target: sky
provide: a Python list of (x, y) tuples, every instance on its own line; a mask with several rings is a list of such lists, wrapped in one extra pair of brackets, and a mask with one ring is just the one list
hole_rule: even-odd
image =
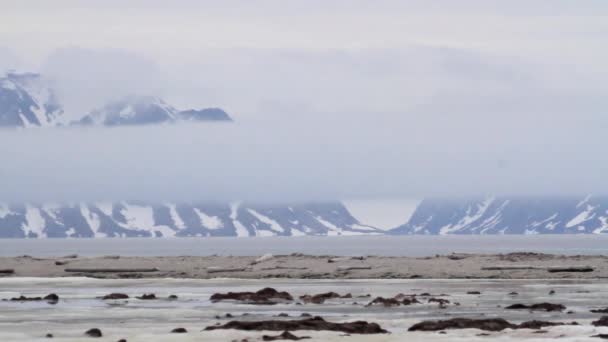
[[(273, 200), (343, 197), (415, 197), (431, 195), (465, 195), (488, 192), (538, 194), (606, 192), (603, 132), (608, 125), (608, 43), (608, 1), (524, 0), (325, 1), (113, 1), (4, 1), (0, 2), (0, 69), (36, 71), (54, 80), (69, 117), (78, 118), (90, 110), (127, 93), (159, 96), (179, 108), (223, 107), (236, 121), (234, 127), (202, 128), (203, 134), (186, 127), (104, 130), (77, 132), (66, 130), (38, 133), (11, 132), (0, 135), (0, 152), (10, 160), (3, 169), (5, 196), (40, 198), (121, 197), (196, 197), (191, 187), (205, 188), (208, 196), (265, 198)], [(22, 187), (35, 181), (48, 184), (25, 192)], [(37, 165), (45, 171), (43, 176), (29, 169)], [(173, 190), (158, 185), (171, 179)], [(156, 141), (160, 134), (164, 140), (160, 147)], [(102, 185), (124, 183), (129, 187)]]

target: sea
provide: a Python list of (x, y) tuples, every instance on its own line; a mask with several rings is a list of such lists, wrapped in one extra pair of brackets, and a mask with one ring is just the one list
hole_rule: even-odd
[(296, 237), (261, 237), (239, 238), (230, 237), (194, 238), (106, 238), (84, 239), (0, 239), (0, 256), (17, 256), (26, 255), (43, 257), (76, 254), (83, 256), (119, 255), (126, 256), (202, 256), (219, 255), (250, 256), (267, 254), (280, 255), (299, 253), (314, 255), (335, 255), (354, 256), (363, 255), (420, 257), (456, 253), (489, 253), (531, 252), (572, 255), (587, 255), (608, 254), (608, 235), (469, 235), (423, 236), (340, 236), (332, 237), (318, 236)]

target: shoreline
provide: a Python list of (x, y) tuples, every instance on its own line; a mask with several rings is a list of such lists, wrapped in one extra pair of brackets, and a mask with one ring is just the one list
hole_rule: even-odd
[(297, 253), (285, 255), (239, 256), (181, 256), (175, 257), (159, 256), (155, 257), (145, 256), (140, 257), (111, 255), (96, 257), (82, 257), (75, 255), (41, 258), (28, 256), (10, 257), (0, 257), (0, 278), (15, 277), (87, 277), (105, 279), (128, 279), (151, 278), (200, 279), (226, 278), (243, 279), (457, 279), (601, 279), (608, 278), (608, 255), (581, 255), (573, 256), (524, 252), (502, 254), (452, 254), (429, 257), (404, 257), (364, 256), (350, 257), (326, 255), (322, 256)]

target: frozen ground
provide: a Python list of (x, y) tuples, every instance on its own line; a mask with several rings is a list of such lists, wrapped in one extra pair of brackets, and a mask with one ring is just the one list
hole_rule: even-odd
[[(129, 341), (226, 341), (246, 339), (257, 342), (265, 334), (279, 334), (275, 332), (248, 332), (231, 330), (207, 332), (200, 331), (207, 326), (231, 319), (215, 317), (230, 314), (236, 319), (256, 320), (263, 319), (297, 319), (303, 313), (321, 316), (330, 321), (345, 321), (364, 320), (376, 322), (391, 333), (384, 335), (359, 335), (343, 336), (339, 333), (298, 331), (297, 336), (307, 335), (318, 341), (483, 341), (489, 340), (512, 341), (524, 339), (528, 341), (545, 340), (560, 337), (561, 341), (598, 341), (590, 336), (600, 333), (608, 333), (608, 328), (595, 328), (589, 323), (602, 315), (590, 313), (590, 309), (608, 307), (608, 282), (601, 280), (347, 280), (254, 280), (220, 279), (208, 280), (170, 279), (104, 280), (83, 278), (0, 278), (0, 299), (22, 295), (31, 296), (57, 293), (61, 299), (56, 305), (34, 302), (22, 303), (0, 300), (0, 341), (48, 341), (44, 335), (52, 333), (55, 341), (77, 341), (88, 340), (84, 335), (85, 331), (93, 327), (101, 329), (104, 335), (101, 341), (116, 341), (123, 337)], [(580, 326), (546, 328), (544, 333), (536, 333), (532, 330), (507, 330), (487, 336), (477, 336), (482, 330), (448, 330), (446, 334), (431, 332), (406, 332), (411, 325), (422, 320), (452, 317), (502, 317), (515, 323), (534, 319), (550, 321), (578, 321)], [(216, 292), (255, 290), (268, 286), (290, 292), (294, 297), (305, 294), (333, 291), (341, 294), (352, 293), (353, 299), (330, 300), (323, 304), (282, 304), (270, 306), (245, 305), (232, 303), (210, 303), (209, 296)], [(441, 309), (435, 304), (420, 304), (393, 308), (365, 307), (370, 298), (356, 298), (361, 295), (389, 296), (423, 292), (449, 295), (448, 300), (461, 303)], [(553, 313), (504, 310), (504, 306), (515, 303), (546, 302), (565, 304), (567, 311)], [(172, 301), (164, 299), (149, 301), (137, 300), (105, 302), (96, 298), (112, 292), (128, 293), (131, 297), (151, 292), (163, 299), (174, 293), (180, 299)], [(188, 330), (187, 334), (170, 334), (171, 329), (182, 326)], [(287, 313), (291, 318), (275, 318), (280, 313)], [(470, 291), (481, 291), (480, 295), (466, 294)], [(518, 292), (517, 296), (507, 295), (513, 291)], [(554, 296), (548, 293), (554, 289)]]

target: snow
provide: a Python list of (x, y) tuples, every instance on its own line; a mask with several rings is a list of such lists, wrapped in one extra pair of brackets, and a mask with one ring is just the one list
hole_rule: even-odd
[(159, 225), (154, 227), (154, 231), (156, 232), (160, 232), (161, 233), (163, 237), (175, 237), (176, 231), (165, 225)]
[(80, 206), (81, 214), (83, 216), (90, 228), (93, 232), (95, 237), (107, 237), (107, 234), (100, 232), (99, 233), (99, 229), (101, 224), (98, 214), (91, 212), (86, 204), (82, 203)]
[(129, 105), (125, 107), (119, 112), (119, 116), (125, 118), (133, 117), (135, 115), (135, 111), (132, 106), (133, 105)]
[(353, 217), (357, 219), (360, 223), (384, 230), (388, 230), (407, 223), (415, 211), (421, 201), (413, 199), (375, 199), (371, 200), (367, 199), (355, 199), (342, 201), (344, 205)]
[(271, 229), (276, 232), (284, 232), (283, 228), (279, 223), (264, 215), (263, 215), (252, 209), (247, 209), (249, 213), (255, 217), (260, 221), (266, 224), (270, 225)]
[(233, 222), (236, 229), (236, 233), (237, 237), (247, 237), (249, 236), (249, 232), (240, 222), (235, 220)]
[(169, 208), (170, 216), (174, 223), (176, 227), (176, 228), (180, 230), (185, 228), (185, 224), (178, 213), (176, 209), (176, 205), (174, 204), (167, 204), (168, 208)]
[(44, 231), (45, 226), (46, 222), (42, 216), (39, 208), (36, 208), (30, 205), (26, 205), (26, 215), (25, 213), (26, 222), (23, 226), (24, 231), (28, 236), (28, 233), (35, 233), (39, 238), (46, 237), (46, 233)]
[(146, 206), (131, 205), (125, 202), (123, 204), (124, 208), (121, 213), (126, 217), (128, 227), (134, 229), (138, 228), (143, 229), (151, 230), (152, 227), (154, 227), (154, 220), (153, 211), (152, 207)]
[(205, 213), (200, 210), (196, 208), (194, 208), (195, 213), (199, 216), (200, 219), (202, 224), (205, 228), (214, 230), (215, 229), (219, 229), (224, 227), (224, 225), (222, 221), (219, 217), (206, 215)]
[(319, 216), (315, 217), (315, 219), (330, 230), (338, 232), (341, 232), (342, 230), (333, 224), (323, 219)]
[(113, 205), (111, 202), (98, 202), (100, 203), (95, 203), (95, 205), (101, 212), (107, 216), (112, 217)]
[(490, 197), (478, 204), (475, 212), (473, 214), (473, 208), (469, 207), (467, 210), (467, 216), (461, 219), (458, 223), (454, 224), (449, 224), (441, 228), (440, 229), (439, 234), (442, 235), (448, 234), (452, 232), (457, 231), (467, 226), (481, 218), (494, 200), (494, 197)]
[(592, 212), (597, 208), (591, 205), (587, 205), (586, 210), (580, 213), (566, 224), (566, 228), (571, 228), (579, 225), (584, 222), (589, 220), (595, 217), (595, 213)]

